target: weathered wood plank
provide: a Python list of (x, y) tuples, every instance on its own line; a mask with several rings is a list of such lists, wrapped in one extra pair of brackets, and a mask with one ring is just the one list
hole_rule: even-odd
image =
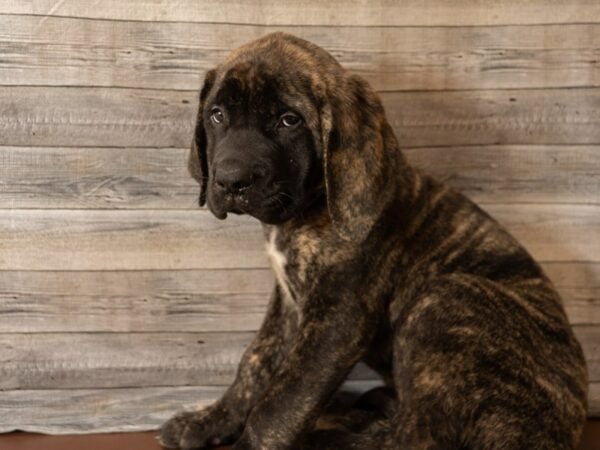
[(196, 92), (90, 88), (6, 87), (0, 88), (0, 130), (4, 145), (81, 146), (96, 146), (101, 142), (105, 146), (125, 147), (188, 147), (193, 126), (197, 96)]
[[(274, 280), (270, 269), (246, 269), (242, 270), (133, 271), (115, 272), (110, 271), (74, 272), (14, 271), (0, 272), (0, 332), (160, 332), (253, 331), (259, 327)], [(600, 324), (600, 263), (545, 263), (544, 268), (563, 297), (565, 308), (572, 324)]]
[(206, 210), (153, 210), (131, 211), (73, 210), (1, 210), (0, 215), (0, 240), (2, 247), (0, 254), (0, 270), (115, 270), (265, 267), (266, 263), (262, 231), (257, 221), (250, 218), (230, 215), (227, 221), (218, 221)]
[[(187, 149), (126, 148), (24, 147), (0, 147), (0, 208), (71, 209), (83, 208), (170, 209), (190, 208), (196, 204), (199, 190), (197, 184), (187, 173)], [(405, 154), (414, 165), (457, 188), (478, 202), (489, 203), (598, 203), (600, 197), (597, 191), (600, 180), (600, 146), (538, 146), (496, 146), (442, 147), (406, 149)]]
[(600, 261), (600, 205), (523, 205), (493, 204), (484, 206), (485, 210), (506, 227), (532, 254), (538, 261)]
[(557, 262), (549, 262), (543, 264), (544, 270), (553, 282), (561, 296), (569, 319), (572, 324), (600, 324), (600, 264), (596, 263), (570, 262), (565, 263)]
[[(239, 270), (135, 271), (114, 272), (110, 271), (86, 272), (7, 271), (0, 273), (0, 332), (143, 332), (250, 331), (258, 329), (274, 282), (270, 269), (245, 269)], [(545, 263), (544, 268), (563, 297), (566, 311), (572, 324), (600, 324), (600, 263)]]
[(187, 170), (188, 149), (163, 148), (87, 148), (37, 147), (0, 147), (0, 208), (33, 208), (54, 209), (63, 208), (74, 209), (78, 208), (177, 209), (194, 207), (198, 204), (199, 187), (196, 181), (192, 179)]
[(590, 382), (596, 382), (600, 381), (600, 326), (575, 326), (573, 329), (582, 347), (586, 359)]
[[(495, 144), (600, 144), (600, 89), (584, 89), (464, 91), (458, 92), (405, 92), (383, 93), (382, 97), (390, 121), (397, 133), (403, 147), (420, 147)], [(191, 137), (197, 99), (197, 91), (170, 91), (129, 89), (22, 87), (5, 87), (0, 90), (0, 128), (5, 146), (97, 146), (100, 141), (107, 147), (172, 147), (187, 148)]]
[(370, 27), (356, 28), (321, 26), (272, 27), (244, 25), (107, 21), (57, 17), (47, 17), (39, 27), (40, 16), (0, 16), (0, 83), (10, 85), (92, 86), (174, 89), (198, 89), (206, 71), (222, 61), (229, 51), (268, 32), (284, 30), (316, 43), (333, 53), (344, 66), (364, 76), (379, 90), (437, 90), (598, 86), (600, 82), (600, 50), (597, 44), (600, 39), (600, 24), (487, 27), (442, 27), (426, 28)]
[(419, 147), (491, 144), (589, 144), (600, 142), (600, 89), (561, 89), (555, 90), (524, 90), (390, 93), (382, 95), (388, 118), (395, 130), (402, 147)]
[[(0, 390), (13, 389), (63, 389), (144, 386), (215, 385), (227, 385), (232, 382), (239, 360), (255, 333), (251, 332), (223, 333), (52, 333), (0, 334)], [(350, 377), (354, 379), (373, 379), (377, 375), (361, 363), (353, 371)]]
[(40, 389), (30, 390), (2, 391), (0, 405), (0, 432), (8, 432), (16, 430), (54, 434), (129, 431), (140, 431), (156, 429), (161, 423), (183, 407), (191, 409), (195, 407), (208, 405), (220, 397), (225, 392), (226, 386), (190, 386), (188, 387), (162, 387), (140, 388), (49, 390)]
[[(56, 434), (74, 434), (78, 433), (155, 430), (173, 414), (182, 409), (192, 409), (210, 404), (224, 393), (226, 386), (187, 386), (178, 387), (123, 388), (113, 389), (33, 390), (3, 391), (0, 406), (0, 433), (18, 429), (33, 432)], [(358, 394), (381, 384), (379, 380), (351, 380), (343, 384), (342, 391), (346, 393)]]
[[(180, 21), (291, 25), (406, 26), (427, 25), (480, 25), (600, 22), (600, 6), (593, 0), (504, 0), (493, 2), (477, 0), (463, 0), (459, 2), (407, 0), (400, 3), (386, 0), (379, 0), (366, 2), (357, 0), (333, 0), (326, 2), (318, 0), (305, 0), (293, 2), (282, 2), (275, 0), (237, 0), (219, 4), (205, 0), (180, 0), (175, 3), (168, 0), (138, 0), (125, 3), (115, 0), (105, 0), (100, 4), (92, 0), (33, 0), (25, 2), (17, 1), (0, 3), (0, 13), (48, 15), (127, 20), (156, 21)], [(40, 27), (44, 25), (43, 17), (40, 17)]]
[[(0, 210), (0, 270), (107, 270), (257, 268), (266, 266), (262, 231), (254, 218), (231, 215), (224, 221), (218, 221), (206, 210)], [(541, 261), (581, 261), (600, 262), (600, 205), (490, 204), (484, 208), (502, 223)]]
[[(69, 389), (84, 388), (166, 386), (195, 385), (226, 385), (232, 382), (241, 355), (251, 340), (254, 333), (66, 333), (0, 334), (0, 343), (4, 349), (0, 356), (0, 389)], [(600, 381), (600, 326), (576, 326), (574, 330), (583, 347), (586, 357), (591, 381)], [(354, 379), (373, 379), (377, 376), (361, 363), (350, 376)]]
[(195, 384), (212, 385), (225, 385), (231, 382), (241, 355), (251, 340), (254, 333), (97, 333), (35, 334), (0, 334), (0, 346), (3, 350), (0, 354), (0, 389), (88, 388), (142, 386), (170, 386)]
[(27, 272), (14, 271), (0, 272), (0, 332), (104, 332), (251, 331), (259, 328), (275, 280), (269, 269), (229, 270), (203, 270), (169, 271)]
[(588, 396), (589, 405), (588, 406), (588, 415), (591, 417), (600, 417), (600, 383), (590, 383), (589, 387)]
[(600, 203), (600, 197), (600, 146), (563, 146), (559, 145), (539, 146), (492, 146), (455, 147), (451, 148), (441, 147), (407, 149), (403, 151), (411, 163), (451, 186), (458, 189), (474, 200), (481, 203)]

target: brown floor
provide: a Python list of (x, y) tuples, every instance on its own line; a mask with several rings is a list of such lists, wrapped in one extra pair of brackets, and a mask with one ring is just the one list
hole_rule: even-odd
[[(3, 435), (0, 435), (0, 450), (162, 450), (155, 438), (157, 432), (129, 433), (118, 433), (83, 435), (72, 435), (50, 436), (37, 434), (16, 432)], [(227, 449), (229, 447), (221, 447), (221, 450)]]
[[(156, 432), (103, 434), (74, 436), (49, 436), (19, 432), (0, 435), (0, 450), (7, 450), (161, 450), (155, 439)], [(583, 440), (579, 450), (600, 450), (600, 420), (589, 421), (584, 432)], [(222, 450), (227, 447), (221, 447)]]

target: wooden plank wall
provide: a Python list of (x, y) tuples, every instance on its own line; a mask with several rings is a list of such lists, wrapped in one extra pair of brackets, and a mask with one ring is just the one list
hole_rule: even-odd
[[(215, 2), (204, 0), (104, 0), (8, 0), (0, 3), (0, 431), (23, 429), (56, 433), (145, 429), (154, 427), (183, 404), (212, 401), (231, 380), (240, 354), (259, 324), (273, 280), (266, 263), (259, 229), (255, 221), (239, 217), (220, 222), (195, 207), (197, 188), (184, 168), (202, 74), (237, 45), (274, 30), (287, 30), (326, 47), (347, 67), (364, 76), (380, 91), (392, 123), (410, 160), (473, 197), (512, 231), (542, 263), (564, 297), (566, 308), (589, 361), (591, 414), (600, 416), (600, 3), (593, 0), (426, 1), (274, 0)], [(359, 368), (350, 383), (360, 384), (371, 375)]]

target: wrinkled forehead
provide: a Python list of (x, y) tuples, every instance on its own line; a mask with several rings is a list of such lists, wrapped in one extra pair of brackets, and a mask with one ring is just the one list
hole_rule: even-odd
[(258, 60), (238, 62), (218, 72), (216, 83), (208, 103), (225, 106), (226, 108), (251, 113), (267, 113), (274, 115), (281, 113), (287, 109), (291, 109), (303, 115), (310, 115), (311, 110), (316, 109), (316, 100), (314, 96), (310, 78), (301, 72), (283, 67), (279, 68)]
[(327, 52), (309, 42), (287, 35), (275, 33), (246, 45), (233, 52), (222, 65), (218, 67), (214, 88), (209, 98), (215, 103), (228, 104), (243, 104), (259, 106), (282, 104), (304, 113), (319, 106), (326, 94), (326, 87), (333, 73), (342, 68)]

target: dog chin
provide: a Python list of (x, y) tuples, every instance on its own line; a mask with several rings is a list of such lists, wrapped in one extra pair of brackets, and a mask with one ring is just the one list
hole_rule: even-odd
[(264, 223), (274, 225), (282, 223), (286, 221), (292, 217), (293, 212), (289, 205), (281, 206), (274, 206), (269, 204), (265, 205), (254, 205), (243, 202), (243, 204), (239, 204), (235, 200), (219, 199), (209, 196), (207, 203), (208, 208), (216, 218), (223, 220), (227, 218), (228, 213), (239, 214), (245, 214), (251, 216)]

